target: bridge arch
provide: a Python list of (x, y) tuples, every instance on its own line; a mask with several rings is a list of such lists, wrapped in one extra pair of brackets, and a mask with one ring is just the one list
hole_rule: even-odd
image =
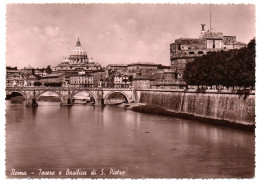
[(104, 102), (106, 105), (107, 100), (110, 95), (114, 93), (118, 93), (122, 94), (125, 98), (128, 104), (129, 102), (130, 104), (130, 99), (126, 93), (122, 91), (112, 91), (108, 93), (107, 93), (104, 98)]
[(48, 92), (52, 93), (57, 94), (61, 101), (62, 102), (63, 102), (63, 98), (61, 94), (59, 92), (55, 91), (46, 90), (41, 92), (37, 95), (36, 100), (37, 102), (38, 100), (41, 96), (43, 94), (47, 92)]
[(24, 92), (13, 90), (15, 91), (12, 91), (8, 92), (12, 94), (13, 93), (18, 93), (22, 95), (25, 99), (27, 102), (28, 98), (26, 94), (27, 93), (22, 93)]
[(79, 93), (80, 93), (84, 92), (88, 94), (94, 98), (95, 104), (99, 103), (98, 102), (98, 100), (96, 96), (93, 92), (89, 91), (79, 90), (81, 91), (77, 91), (72, 94), (71, 99), (72, 99)]

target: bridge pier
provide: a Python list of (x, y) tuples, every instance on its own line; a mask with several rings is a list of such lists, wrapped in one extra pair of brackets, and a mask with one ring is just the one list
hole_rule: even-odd
[(26, 100), (26, 106), (29, 107), (37, 107), (38, 105), (38, 104), (35, 98), (31, 99)]
[(72, 100), (69, 98), (65, 99), (64, 98), (60, 104), (62, 106), (71, 106), (72, 104)]
[(105, 106), (104, 101), (104, 99), (102, 97), (101, 99), (97, 99), (97, 101), (95, 101), (95, 106), (100, 107)]

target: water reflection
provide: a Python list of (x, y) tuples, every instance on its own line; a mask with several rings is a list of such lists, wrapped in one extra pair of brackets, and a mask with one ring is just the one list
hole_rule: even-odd
[(208, 178), (217, 177), (252, 177), (254, 174), (254, 133), (200, 123), (196, 121), (191, 121), (168, 117), (143, 114), (115, 107), (106, 106), (105, 108), (99, 107), (77, 105), (70, 107), (61, 107), (59, 103), (39, 102), (38, 108), (28, 108), (23, 104), (13, 104), (8, 101), (6, 103), (6, 166), (9, 171), (13, 168), (92, 168), (115, 167), (128, 167), (128, 177), (134, 178), (147, 177), (173, 178), (192, 177), (204, 177)]

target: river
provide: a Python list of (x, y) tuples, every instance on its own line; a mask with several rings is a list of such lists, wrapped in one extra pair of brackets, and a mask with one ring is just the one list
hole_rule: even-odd
[[(204, 124), (197, 121), (185, 120), (171, 117), (143, 114), (113, 106), (100, 107), (77, 105), (70, 107), (62, 107), (56, 102), (38, 102), (39, 106), (36, 108), (26, 107), (24, 103), (13, 103), (7, 99), (6, 104), (6, 169), (8, 177), (24, 177), (11, 174), (13, 170), (31, 172), (36, 172), (32, 177), (47, 177), (39, 175), (40, 169), (51, 170), (57, 170), (83, 168), (100, 170), (104, 168), (108, 170), (112, 168), (127, 173), (123, 176), (116, 175), (110, 176), (97, 175), (94, 177), (155, 178), (246, 178), (254, 176), (255, 160), (255, 133), (214, 125)], [(59, 176), (56, 172), (54, 177), (71, 177), (69, 176)]]

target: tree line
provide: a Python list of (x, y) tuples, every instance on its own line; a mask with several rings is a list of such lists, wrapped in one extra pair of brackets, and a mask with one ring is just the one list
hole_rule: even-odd
[(225, 51), (213, 52), (208, 54), (201, 57), (195, 58), (193, 62), (187, 63), (184, 73), (183, 77), (187, 84), (187, 85), (208, 86), (219, 85), (227, 87), (227, 88), (236, 86), (241, 87), (249, 87), (253, 88), (255, 85), (255, 38), (248, 43), (247, 47), (242, 48), (233, 50)]
[[(32, 69), (32, 73), (34, 74), (36, 69), (37, 70), (41, 70), (39, 71), (43, 72), (45, 71), (47, 74), (51, 74), (52, 72), (51, 66), (49, 64), (45, 69), (44, 67), (42, 68)], [(9, 66), (6, 66), (6, 70), (18, 70), (17, 66), (13, 67)]]

